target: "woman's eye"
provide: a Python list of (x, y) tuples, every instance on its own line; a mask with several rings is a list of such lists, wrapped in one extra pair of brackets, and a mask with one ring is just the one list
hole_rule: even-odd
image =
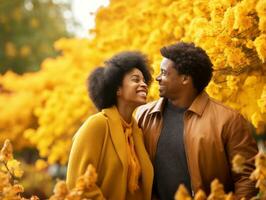
[(140, 80), (136, 78), (135, 78), (133, 79), (132, 80), (132, 81), (137, 82), (141, 81)]

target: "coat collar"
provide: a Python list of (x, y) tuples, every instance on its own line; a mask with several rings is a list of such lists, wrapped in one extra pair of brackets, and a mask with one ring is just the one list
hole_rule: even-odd
[[(128, 167), (126, 151), (126, 141), (121, 121), (119, 112), (115, 106), (108, 108), (102, 110), (103, 114), (108, 118), (108, 127), (109, 125), (111, 139), (114, 145), (115, 149), (124, 168), (125, 170)], [(149, 187), (144, 189), (144, 191), (151, 191), (152, 189), (153, 173), (153, 168), (151, 163), (149, 159), (149, 157), (144, 145), (143, 137), (141, 129), (139, 128), (135, 119), (133, 119), (133, 125), (132, 130), (135, 148), (138, 158), (140, 162), (142, 172), (142, 176), (143, 186), (147, 187)], [(144, 194), (148, 196), (150, 195), (148, 194)]]
[(160, 98), (156, 103), (155, 105), (151, 110), (150, 114), (158, 112), (162, 113), (163, 111), (163, 110), (166, 100), (165, 98)]
[(200, 116), (201, 116), (209, 100), (209, 98), (208, 94), (204, 91), (200, 93), (195, 99), (192, 103), (191, 106), (187, 109), (199, 115)]
[[(188, 109), (188, 110), (193, 112), (201, 116), (209, 100), (209, 98), (208, 94), (204, 91), (203, 91), (196, 97)], [(152, 109), (150, 113), (151, 114), (157, 112), (158, 112), (162, 113), (163, 111), (164, 106), (167, 99), (165, 98), (160, 98), (156, 103), (154, 107)]]
[(111, 139), (114, 145), (116, 153), (117, 153), (121, 162), (123, 166), (123, 167), (127, 167), (127, 163), (126, 150), (126, 145), (125, 136), (123, 130), (122, 124), (120, 119), (120, 115), (116, 107), (115, 106), (111, 106), (113, 107), (107, 108), (102, 110), (103, 114), (108, 118), (108, 127), (109, 125)]

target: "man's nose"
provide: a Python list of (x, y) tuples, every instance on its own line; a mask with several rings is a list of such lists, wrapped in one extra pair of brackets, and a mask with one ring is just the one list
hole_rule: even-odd
[(159, 75), (156, 77), (156, 81), (161, 81), (161, 75)]

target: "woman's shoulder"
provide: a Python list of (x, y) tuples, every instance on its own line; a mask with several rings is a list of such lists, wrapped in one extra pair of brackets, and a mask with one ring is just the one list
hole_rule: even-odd
[(98, 113), (97, 113), (88, 117), (75, 135), (74, 138), (79, 137), (79, 138), (96, 137), (100, 137), (105, 135), (107, 128), (107, 120), (105, 116), (100, 112)]
[(84, 123), (84, 125), (88, 125), (101, 126), (106, 125), (107, 119), (105, 115), (101, 112), (99, 112), (97, 113), (92, 115), (88, 117)]

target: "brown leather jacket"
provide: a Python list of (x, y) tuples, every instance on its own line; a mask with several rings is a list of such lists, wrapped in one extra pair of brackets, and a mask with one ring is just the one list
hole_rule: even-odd
[[(254, 157), (258, 152), (257, 145), (251, 134), (250, 127), (245, 119), (236, 111), (223, 105), (209, 97), (206, 92), (202, 92), (193, 102), (184, 115), (184, 143), (193, 192), (197, 192), (201, 188), (208, 194), (210, 193), (210, 183), (216, 178), (223, 184), (226, 192), (232, 191), (236, 194), (237, 198), (244, 197), (248, 199), (256, 194), (255, 183), (248, 178), (254, 169)], [(161, 132), (163, 120), (162, 113), (165, 101), (166, 100), (162, 98), (157, 101), (139, 107), (136, 114), (139, 126), (143, 129), (145, 145), (152, 161), (154, 161), (158, 139)], [(247, 160), (245, 169), (243, 173), (237, 174), (232, 171), (232, 159), (237, 154), (244, 156)]]

